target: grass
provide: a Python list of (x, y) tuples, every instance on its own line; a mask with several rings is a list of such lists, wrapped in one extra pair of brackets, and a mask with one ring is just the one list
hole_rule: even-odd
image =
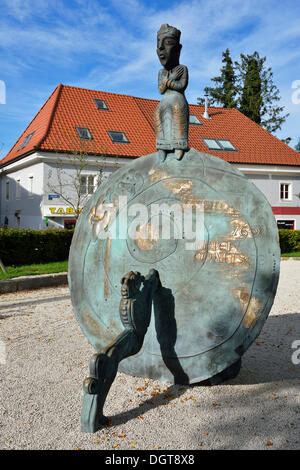
[(293, 251), (295, 252), (283, 253), (280, 255), (283, 257), (300, 257), (300, 251)]
[(16, 277), (31, 275), (37, 275), (55, 273), (64, 272), (68, 272), (68, 261), (62, 261), (60, 262), (56, 262), (44, 264), (37, 264), (22, 266), (6, 266), (7, 273), (4, 273), (0, 268), (0, 280), (5, 279), (10, 279)]
[[(68, 261), (63, 261), (61, 262), (56, 262), (44, 264), (37, 264), (22, 266), (6, 266), (7, 273), (4, 273), (0, 268), (0, 280), (5, 279), (10, 279), (16, 277), (31, 275), (52, 274), (50, 273), (68, 272)], [(280, 255), (283, 257), (300, 257), (300, 251), (293, 251), (295, 252), (283, 253)]]

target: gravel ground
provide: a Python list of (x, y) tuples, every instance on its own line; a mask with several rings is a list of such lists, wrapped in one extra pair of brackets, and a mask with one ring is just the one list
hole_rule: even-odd
[(83, 380), (89, 375), (88, 362), (94, 351), (81, 331), (73, 315), (68, 288), (64, 287), (51, 288), (0, 295), (0, 340), (6, 344), (6, 364), (0, 365), (0, 449), (142, 449), (185, 450), (208, 449), (300, 449), (300, 366), (292, 363), (292, 343), (300, 338), (300, 261), (282, 261), (279, 287), (273, 308), (260, 336), (243, 357), (242, 370), (237, 378), (215, 387), (179, 386), (118, 373), (107, 400), (104, 412), (111, 418), (111, 424), (94, 434), (80, 433), (80, 418)]

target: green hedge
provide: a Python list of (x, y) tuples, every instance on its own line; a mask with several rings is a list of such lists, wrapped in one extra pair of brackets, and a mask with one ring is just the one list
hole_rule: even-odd
[[(44, 263), (68, 260), (69, 250), (74, 230), (54, 230), (50, 229), (46, 230), (18, 229), (0, 229), (0, 258), (5, 265), (10, 266), (26, 265)], [(300, 250), (300, 230), (295, 230), (279, 229), (279, 236), (281, 251), (283, 253)]]
[(279, 237), (281, 252), (284, 253), (288, 253), (292, 251), (295, 251), (300, 250), (300, 230), (279, 229)]
[(0, 229), (0, 258), (5, 265), (12, 266), (36, 264), (68, 260), (69, 250), (74, 230), (54, 230), (10, 229)]

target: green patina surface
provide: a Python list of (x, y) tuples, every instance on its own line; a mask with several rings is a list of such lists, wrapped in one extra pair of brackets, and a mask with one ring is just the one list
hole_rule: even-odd
[[(271, 207), (260, 191), (230, 164), (216, 157), (190, 149), (179, 162), (171, 152), (163, 162), (158, 153), (144, 156), (128, 164), (113, 174), (105, 184), (98, 188), (85, 207), (76, 226), (69, 257), (69, 282), (75, 315), (86, 337), (98, 352), (116, 338), (124, 329), (119, 316), (120, 280), (129, 271), (138, 271), (145, 275), (151, 268), (158, 270), (163, 289), (158, 300), (152, 309), (151, 320), (142, 348), (137, 354), (122, 361), (119, 369), (129, 374), (169, 381), (173, 381), (179, 367), (185, 373), (191, 384), (211, 377), (238, 361), (260, 332), (273, 303), (279, 276), (280, 251), (278, 243), (278, 233)], [(149, 207), (153, 204), (165, 204), (167, 208), (173, 205), (198, 204), (204, 208), (204, 240), (193, 250), (186, 250), (186, 239), (162, 239), (159, 233), (159, 219), (150, 216), (145, 228), (149, 237), (132, 240), (126, 233), (123, 240), (117, 230), (117, 239), (99, 239), (100, 225), (106, 225), (106, 230), (113, 232), (125, 215), (125, 207), (118, 204), (119, 196), (128, 197), (128, 209), (138, 203)], [(107, 202), (116, 207), (116, 218), (112, 221), (103, 208)], [(178, 225), (178, 220), (166, 211), (164, 218), (169, 220), (171, 228)], [(129, 223), (135, 218), (130, 216)]]

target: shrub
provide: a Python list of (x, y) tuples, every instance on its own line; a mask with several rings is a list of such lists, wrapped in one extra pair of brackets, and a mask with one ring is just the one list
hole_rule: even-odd
[(281, 252), (283, 253), (287, 253), (293, 251), (295, 251), (300, 248), (300, 230), (279, 229), (279, 237)]
[(6, 266), (16, 265), (26, 265), (68, 260), (69, 250), (73, 234), (73, 230), (54, 230), (10, 229), (0, 229), (0, 258)]

